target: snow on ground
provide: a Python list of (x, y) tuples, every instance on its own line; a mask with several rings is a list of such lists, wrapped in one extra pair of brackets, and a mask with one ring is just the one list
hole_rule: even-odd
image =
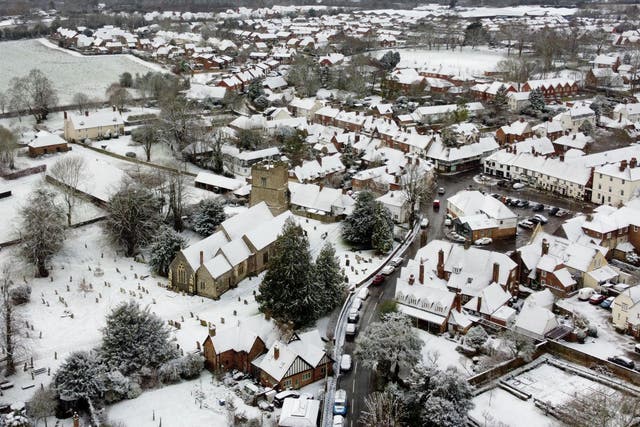
[(126, 426), (149, 427), (157, 427), (161, 420), (161, 425), (168, 426), (220, 426), (229, 425), (227, 406), (219, 405), (219, 398), (228, 401), (232, 399), (237, 408), (237, 413), (244, 413), (248, 419), (260, 419), (260, 410), (256, 407), (248, 406), (237, 396), (229, 392), (228, 388), (216, 380), (210, 373), (205, 371), (198, 379), (184, 382), (145, 392), (136, 399), (122, 401), (112, 406), (108, 410), (109, 420), (123, 422)]
[(579, 301), (576, 296), (557, 302), (563, 307), (583, 315), (589, 320), (590, 324), (594, 324), (598, 329), (598, 338), (587, 337), (584, 344), (564, 342), (563, 344), (586, 353), (605, 359), (611, 356), (624, 354), (628, 351), (633, 351), (635, 342), (631, 336), (624, 335), (616, 332), (610, 320), (611, 312), (598, 306), (592, 305), (585, 301)]
[(594, 390), (602, 391), (607, 394), (615, 394), (614, 390), (591, 380), (560, 369), (547, 363), (543, 363), (533, 369), (506, 380), (508, 384), (517, 389), (532, 395), (532, 399), (525, 401), (520, 400), (502, 389), (496, 388), (476, 396), (473, 400), (476, 406), (471, 412), (471, 416), (478, 421), (493, 420), (492, 426), (496, 421), (511, 426), (555, 426), (561, 424), (551, 417), (546, 417), (541, 410), (534, 405), (533, 398), (558, 405), (568, 402), (578, 395)]
[(470, 368), (471, 360), (454, 349), (460, 344), (445, 338), (444, 335), (440, 336), (433, 335), (426, 331), (414, 327), (413, 329), (424, 343), (421, 351), (422, 357), (422, 363), (429, 366), (434, 361), (439, 369), (445, 369), (451, 366), (456, 368), (467, 375), (471, 373)]
[[(496, 66), (505, 56), (504, 52), (495, 50), (490, 50), (484, 46), (473, 49), (468, 47), (452, 50), (406, 49), (400, 49), (396, 50), (400, 53), (400, 61), (397, 68), (433, 68), (448, 72), (453, 72), (468, 77), (475, 75), (481, 75), (486, 71), (490, 71), (495, 70)], [(390, 49), (385, 49), (372, 52), (372, 55), (379, 58)]]
[(42, 40), (28, 39), (30, 40), (10, 41), (0, 43), (0, 56), (3, 60), (2, 73), (0, 73), (0, 91), (8, 89), (11, 79), (25, 75), (33, 68), (38, 68), (53, 81), (53, 85), (57, 89), (60, 104), (70, 104), (74, 94), (78, 92), (84, 92), (92, 98), (104, 100), (106, 90), (110, 84), (118, 80), (120, 74), (127, 71), (134, 75), (158, 70), (158, 66), (141, 60), (130, 55), (113, 55), (83, 56), (76, 53), (72, 54), (68, 51), (59, 49), (47, 42), (43, 44)]

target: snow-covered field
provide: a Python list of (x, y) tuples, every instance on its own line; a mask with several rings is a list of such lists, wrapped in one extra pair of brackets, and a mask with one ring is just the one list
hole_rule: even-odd
[(12, 78), (26, 75), (32, 68), (38, 68), (53, 81), (54, 86), (57, 90), (60, 104), (69, 104), (74, 94), (78, 92), (84, 92), (92, 98), (99, 100), (105, 100), (105, 92), (109, 85), (118, 80), (120, 74), (127, 71), (133, 75), (159, 70), (157, 65), (142, 61), (129, 55), (83, 56), (76, 53), (60, 49), (47, 43), (46, 46), (41, 40), (31, 39), (30, 40), (10, 41), (0, 43), (0, 58), (2, 58), (2, 71), (0, 75), (0, 90), (5, 91), (8, 87)]
[[(467, 77), (476, 75), (481, 75), (486, 71), (494, 71), (498, 62), (504, 59), (505, 55), (502, 51), (490, 50), (484, 46), (474, 49), (467, 47), (453, 50), (401, 49), (396, 50), (400, 53), (400, 59), (399, 68), (407, 67), (414, 68), (421, 68), (426, 67), (454, 73)], [(372, 55), (379, 58), (390, 49), (383, 50), (372, 52)]]
[(416, 18), (425, 18), (430, 16), (449, 15), (455, 15), (468, 18), (473, 18), (503, 16), (521, 17), (526, 15), (529, 16), (563, 16), (572, 15), (578, 10), (574, 8), (551, 7), (532, 5), (527, 5), (511, 7), (472, 7), (464, 8), (458, 7), (453, 10), (445, 5), (433, 3), (429, 3), (412, 9), (386, 9), (366, 10), (362, 13), (371, 14), (382, 14), (395, 15)]

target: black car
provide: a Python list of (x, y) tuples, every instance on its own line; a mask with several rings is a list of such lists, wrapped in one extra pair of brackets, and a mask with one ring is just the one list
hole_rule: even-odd
[(549, 210), (549, 214), (553, 216), (560, 210), (558, 207), (553, 207)]
[(528, 220), (528, 221), (533, 223), (535, 224), (539, 224), (541, 222), (539, 218), (535, 217), (531, 217), (526, 219)]
[(606, 359), (609, 361), (616, 364), (620, 365), (629, 369), (633, 369), (635, 365), (633, 361), (628, 358), (624, 356), (613, 356)]
[(538, 203), (533, 205), (532, 210), (535, 212), (539, 212), (544, 210), (544, 205), (540, 203)]

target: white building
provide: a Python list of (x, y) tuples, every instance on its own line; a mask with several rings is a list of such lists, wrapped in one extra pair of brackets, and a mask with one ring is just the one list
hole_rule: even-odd
[(629, 162), (623, 160), (618, 164), (608, 164), (595, 169), (593, 177), (593, 187), (591, 201), (595, 203), (604, 204), (608, 204), (612, 206), (620, 206), (634, 197), (638, 194), (640, 187), (640, 169), (637, 164), (637, 160), (634, 156)]
[(391, 190), (382, 196), (376, 199), (379, 202), (389, 210), (395, 223), (405, 223), (409, 221), (411, 211), (411, 207), (408, 199), (404, 191), (398, 190)]

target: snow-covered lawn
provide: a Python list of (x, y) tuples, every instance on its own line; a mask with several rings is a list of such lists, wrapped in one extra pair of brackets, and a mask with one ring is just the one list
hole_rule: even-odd
[(523, 401), (503, 389), (497, 387), (475, 397), (472, 402), (476, 405), (470, 413), (471, 417), (477, 421), (483, 426), (491, 426), (500, 425), (512, 427), (536, 427), (559, 426), (561, 425), (558, 421), (550, 417), (545, 416), (531, 401)]
[(163, 426), (222, 426), (229, 425), (227, 407), (219, 404), (220, 399), (227, 401), (231, 398), (237, 409), (236, 413), (244, 413), (248, 419), (261, 419), (260, 410), (256, 407), (247, 406), (238, 396), (231, 393), (228, 387), (215, 380), (211, 374), (205, 371), (198, 379), (184, 382), (145, 392), (137, 398), (120, 402), (110, 407), (107, 412), (110, 420), (123, 422), (126, 426), (149, 427), (157, 427), (161, 421)]
[(421, 353), (422, 355), (422, 361), (425, 365), (429, 365), (435, 362), (439, 369), (445, 369), (451, 366), (456, 368), (466, 375), (471, 374), (470, 369), (471, 360), (454, 349), (460, 344), (447, 339), (443, 336), (437, 336), (421, 329), (413, 328), (416, 333), (417, 333), (424, 343)]
[[(439, 69), (445, 72), (453, 72), (465, 76), (481, 75), (486, 71), (490, 71), (495, 70), (497, 63), (505, 57), (505, 52), (494, 50), (490, 50), (485, 47), (481, 47), (474, 49), (465, 46), (462, 50), (458, 49), (453, 50), (401, 49), (396, 50), (400, 53), (400, 62), (397, 67), (421, 68), (425, 67)], [(378, 58), (390, 49), (383, 50), (372, 52), (372, 55)]]
[(610, 319), (612, 312), (584, 301), (579, 301), (575, 295), (574, 297), (558, 302), (565, 308), (570, 309), (585, 316), (591, 324), (597, 326), (598, 332), (598, 338), (587, 337), (584, 344), (563, 342), (563, 344), (589, 354), (605, 359), (608, 357), (616, 355), (624, 355), (629, 351), (633, 351), (635, 342), (631, 336), (626, 335), (616, 332)]
[(53, 81), (54, 86), (58, 92), (59, 99), (61, 104), (70, 104), (74, 94), (78, 92), (84, 92), (93, 99), (102, 100), (106, 99), (105, 92), (109, 85), (117, 80), (120, 74), (128, 70), (133, 76), (137, 73), (142, 74), (160, 69), (156, 64), (151, 64), (129, 55), (83, 56), (76, 53), (60, 49), (47, 42), (43, 43), (41, 40), (32, 39), (28, 40), (0, 42), (0, 57), (3, 61), (0, 76), (0, 90), (4, 91), (8, 88), (12, 78), (26, 75), (32, 68), (38, 68)]

